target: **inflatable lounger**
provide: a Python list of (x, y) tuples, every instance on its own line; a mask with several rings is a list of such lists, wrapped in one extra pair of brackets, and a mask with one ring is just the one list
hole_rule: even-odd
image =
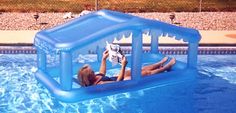
[[(195, 76), (197, 72), (196, 65), (197, 67), (197, 54), (198, 44), (201, 38), (200, 34), (197, 30), (173, 25), (154, 20), (146, 19), (118, 12), (107, 10), (99, 10), (101, 11), (94, 12), (53, 28), (40, 31), (37, 33), (34, 39), (34, 44), (37, 50), (37, 63), (38, 69), (35, 75), (36, 79), (46, 87), (51, 93), (54, 96), (59, 100), (66, 102), (74, 102), (120, 93), (139, 90), (145, 88), (158, 87), (161, 92), (157, 92), (157, 96), (164, 95), (173, 94), (180, 89), (187, 90), (195, 80)], [(120, 40), (124, 36), (132, 36), (132, 51), (130, 55), (127, 55), (128, 65), (131, 69), (131, 80), (123, 81), (100, 85), (85, 87), (74, 87), (73, 75), (76, 75), (79, 68), (85, 64), (90, 64), (94, 70), (98, 70), (100, 65), (100, 61), (103, 51), (106, 46), (106, 41), (111, 44), (114, 39)], [(158, 52), (158, 37), (167, 34), (177, 40), (182, 40), (188, 44), (187, 63), (177, 61), (171, 71), (145, 77), (141, 77), (141, 66), (147, 64), (157, 62), (165, 56)], [(97, 62), (73, 62), (74, 54), (97, 54)], [(142, 37), (144, 33), (149, 33), (151, 37), (151, 53), (143, 53)], [(59, 56), (59, 64), (55, 66), (50, 67), (47, 62), (48, 61), (47, 56), (51, 54)], [(108, 62), (107, 69), (112, 68), (112, 64)]]

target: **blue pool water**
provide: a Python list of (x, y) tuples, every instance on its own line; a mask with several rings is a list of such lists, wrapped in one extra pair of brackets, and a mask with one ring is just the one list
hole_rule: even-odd
[[(154, 103), (158, 100), (155, 95), (157, 88), (147, 89), (131, 92), (113, 95), (101, 98), (68, 104), (55, 100), (45, 88), (39, 83), (38, 83), (34, 77), (34, 73), (36, 70), (36, 55), (23, 55), (25, 54), (12, 55), (2, 54), (0, 57), (0, 113), (12, 112), (35, 113), (73, 113), (77, 112), (84, 113), (106, 113), (110, 112), (115, 113), (158, 113), (160, 108)], [(193, 96), (194, 100), (193, 108), (199, 113), (236, 113), (236, 63), (235, 61), (236, 55), (199, 55), (197, 82), (197, 86), (195, 87)], [(86, 57), (80, 56), (80, 61), (95, 59), (97, 57)], [(173, 56), (180, 60), (184, 61), (187, 58), (183, 54), (178, 56)], [(109, 70), (108, 73), (112, 74), (119, 70)], [(178, 99), (179, 95), (173, 95), (173, 98)], [(184, 109), (185, 106), (178, 105)], [(166, 107), (171, 109), (171, 105)], [(178, 109), (174, 112), (178, 113)], [(52, 58), (51, 62), (53, 62)], [(166, 112), (168, 112), (167, 108)]]

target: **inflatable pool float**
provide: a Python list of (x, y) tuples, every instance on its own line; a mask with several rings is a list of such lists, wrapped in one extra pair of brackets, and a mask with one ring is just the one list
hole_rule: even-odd
[[(51, 93), (55, 97), (59, 100), (66, 102), (76, 102), (88, 99), (92, 99), (114, 94), (140, 90), (141, 89), (156, 87), (160, 88), (162, 92), (158, 93), (164, 95), (172, 92), (173, 91), (177, 91), (182, 88), (191, 87), (187, 84), (192, 84), (195, 79), (197, 71), (197, 56), (198, 45), (201, 37), (198, 31), (194, 29), (181, 27), (158, 21), (146, 19), (119, 12), (107, 10), (101, 10), (80, 17), (73, 20), (62, 25), (57, 26), (53, 28), (40, 31), (37, 33), (34, 39), (34, 44), (37, 50), (37, 63), (38, 69), (35, 74), (36, 79), (46, 87)], [(75, 81), (73, 79), (79, 68), (85, 64), (90, 64), (94, 70), (98, 70), (100, 65), (100, 61), (103, 51), (106, 46), (106, 40), (110, 43), (115, 39), (120, 40), (123, 36), (127, 37), (132, 36), (132, 51), (130, 55), (127, 55), (128, 63), (131, 70), (131, 80), (124, 81), (100, 85), (85, 87), (74, 87)], [(162, 35), (167, 35), (177, 40), (182, 40), (188, 44), (187, 63), (177, 61), (171, 71), (145, 77), (141, 77), (141, 66), (147, 64), (156, 62), (166, 56), (158, 52), (158, 37)], [(76, 54), (97, 54), (97, 61), (93, 62), (73, 62), (73, 55)], [(149, 33), (151, 37), (151, 53), (143, 53), (142, 40), (144, 33)], [(49, 67), (47, 63), (48, 58), (46, 56), (50, 54), (59, 55), (59, 64), (53, 67)], [(110, 62), (108, 62), (107, 68), (114, 68)]]

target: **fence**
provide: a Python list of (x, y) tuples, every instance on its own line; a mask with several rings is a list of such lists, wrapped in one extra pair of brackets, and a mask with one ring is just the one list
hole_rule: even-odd
[(187, 12), (210, 11), (236, 11), (236, 0), (18, 0), (1, 0), (0, 3), (0, 12), (16, 12), (14, 11), (21, 12), (69, 12), (67, 11), (74, 12), (80, 12), (86, 9), (87, 10), (108, 9), (120, 11), (125, 12)]
[(95, 10), (100, 9), (104, 9), (104, 8), (108, 9), (117, 10), (128, 12), (151, 12), (155, 11), (162, 12), (181, 12), (185, 11), (185, 12), (189, 11), (192, 12), (211, 11), (236, 11), (236, 1), (234, 0), (94, 0), (95, 4), (94, 8)]

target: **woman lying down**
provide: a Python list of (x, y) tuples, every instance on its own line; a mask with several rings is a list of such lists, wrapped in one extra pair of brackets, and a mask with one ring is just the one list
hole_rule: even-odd
[[(103, 52), (103, 57), (102, 57), (100, 69), (98, 74), (95, 74), (95, 73), (89, 65), (85, 64), (78, 72), (77, 78), (79, 81), (80, 85), (84, 87), (100, 84), (110, 83), (113, 82), (125, 80), (130, 80), (131, 78), (131, 70), (125, 70), (127, 63), (128, 63), (126, 57), (124, 56), (122, 57), (121, 64), (121, 68), (119, 74), (113, 77), (107, 77), (106, 74), (106, 60), (109, 55), (108, 50), (107, 50)], [(172, 58), (165, 66), (164, 63), (169, 59), (166, 57), (165, 56), (162, 60), (154, 64), (149, 65), (142, 67), (142, 76), (145, 76), (160, 73), (169, 70), (174, 65), (176, 61), (175, 58)]]

